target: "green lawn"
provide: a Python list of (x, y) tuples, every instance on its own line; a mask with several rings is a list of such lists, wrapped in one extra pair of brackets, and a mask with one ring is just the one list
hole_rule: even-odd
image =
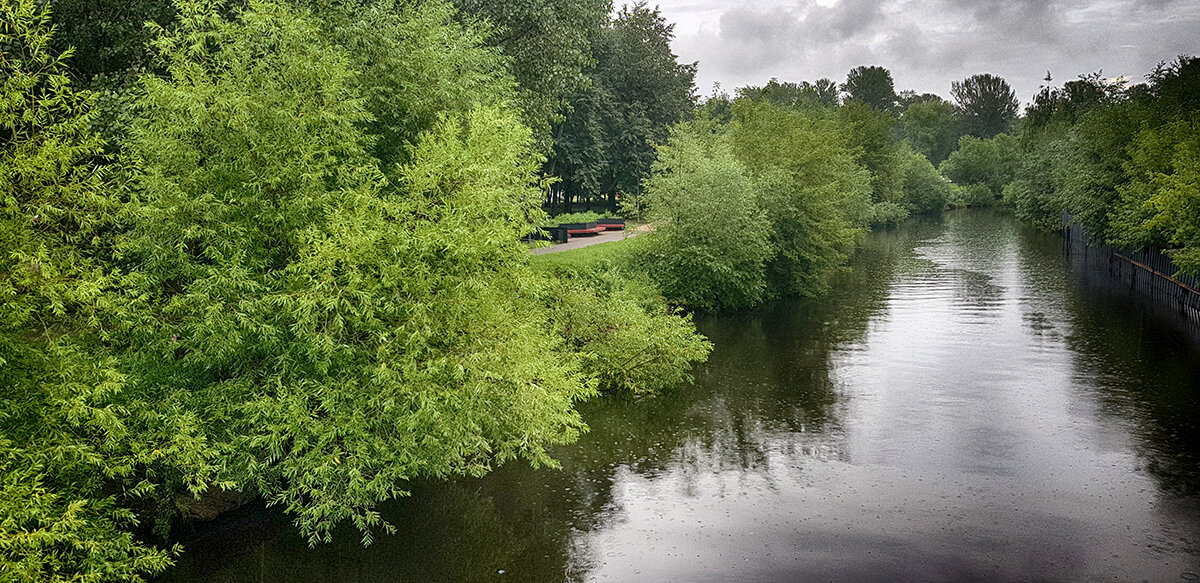
[(584, 247), (567, 251), (530, 256), (530, 263), (534, 268), (547, 271), (567, 270), (572, 271), (590, 270), (602, 263), (620, 264), (632, 251), (631, 242), (635, 240), (631, 238)]

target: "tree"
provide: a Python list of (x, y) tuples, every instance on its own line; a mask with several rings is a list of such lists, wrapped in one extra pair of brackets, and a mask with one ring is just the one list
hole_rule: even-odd
[(1004, 188), (1015, 178), (1020, 161), (1020, 148), (1017, 138), (1008, 134), (1000, 134), (990, 139), (981, 139), (970, 136), (963, 136), (960, 140), (959, 148), (939, 167), (939, 172), (959, 186), (980, 186), (986, 188), (989, 197), (985, 202), (993, 203), (1002, 196)]
[[(1105, 106), (1115, 103), (1124, 97), (1125, 89), (1123, 83), (1107, 82), (1098, 71), (1097, 73), (1082, 75), (1076, 80), (1067, 82), (1060, 89), (1049, 86), (1043, 86), (1035, 97), (1033, 103), (1026, 109), (1024, 123), (1025, 130), (1035, 132), (1040, 131), (1053, 124), (1073, 125), (1084, 115)], [(1048, 74), (1046, 79), (1048, 83), (1051, 79)]]
[(823, 108), (836, 107), (839, 103), (837, 85), (831, 80), (824, 78), (814, 83), (806, 81), (800, 83), (782, 82), (772, 79), (762, 87), (748, 86), (737, 89), (738, 96), (750, 99), (763, 100), (778, 106), (800, 108)]
[(904, 140), (915, 150), (926, 156), (930, 162), (936, 166), (946, 159), (957, 146), (960, 135), (960, 120), (953, 105), (933, 95), (934, 98), (915, 101), (908, 105), (901, 115), (900, 128)]
[(1140, 132), (1130, 147), (1130, 159), (1125, 166), (1130, 181), (1117, 187), (1121, 197), (1117, 211), (1111, 214), (1116, 242), (1131, 249), (1152, 246), (1166, 249), (1183, 272), (1200, 275), (1200, 114), (1192, 111), (1190, 116), (1154, 129), (1147, 129)]
[(138, 581), (167, 567), (171, 554), (143, 543), (128, 532), (139, 520), (124, 504), (143, 503), (150, 489), (133, 475), (142, 462), (127, 423), (129, 411), (119, 405), (124, 379), (100, 339), (113, 299), (108, 291), (113, 263), (111, 239), (121, 211), (111, 183), (104, 179), (103, 141), (91, 130), (94, 115), (92, 95), (73, 88), (68, 78), (69, 51), (55, 54), (48, 4), (32, 0), (0, 0), (0, 420), (0, 580), (61, 582), (85, 580)]
[[(657, 9), (651, 11), (641, 2), (621, 9), (592, 45), (597, 64), (591, 73), (592, 86), (571, 100), (583, 104), (582, 110), (569, 113), (566, 120), (555, 129), (556, 147), (548, 166), (556, 176), (562, 176), (567, 197), (572, 198), (571, 187), (579, 189), (576, 194), (583, 194), (592, 174), (599, 176), (599, 191), (607, 206), (613, 207), (619, 194), (639, 194), (643, 179), (648, 175), (655, 156), (654, 145), (666, 142), (670, 127), (695, 112), (694, 83), (696, 64), (679, 64), (670, 47), (674, 26), (666, 23)], [(603, 143), (604, 156), (592, 155), (592, 145)], [(584, 172), (584, 176), (572, 175), (571, 170)], [(575, 131), (587, 132), (587, 136), (578, 135)]]
[(1007, 131), (1015, 119), (1018, 111), (1018, 102), (1013, 91), (1005, 80), (997, 76), (985, 73), (974, 75), (960, 82), (953, 82), (951, 93), (962, 113), (965, 132), (972, 136), (986, 139)]
[(541, 150), (549, 151), (551, 125), (562, 121), (568, 98), (584, 90), (589, 81), (586, 72), (594, 63), (591, 44), (606, 23), (611, 7), (611, 0), (536, 0), (517, 2), (490, 0), (454, 0), (461, 18), (486, 20), (498, 29), (487, 40), (488, 44), (499, 48), (510, 60), (509, 71), (518, 83), (518, 93), (525, 120), (533, 129)]
[[(403, 493), (404, 481), (419, 476), (480, 475), (499, 463), (523, 457), (535, 465), (553, 465), (544, 447), (573, 440), (584, 427), (573, 404), (594, 394), (594, 383), (579, 371), (579, 358), (542, 330), (549, 319), (521, 242), (539, 200), (530, 132), (504, 104), (511, 94), (444, 112), (411, 136), (403, 119), (376, 119), (371, 113), (374, 83), (360, 78), (405, 79), (385, 59), (378, 69), (355, 69), (356, 58), (310, 16), (279, 3), (253, 1), (231, 20), (201, 3), (182, 4), (179, 29), (156, 42), (169, 72), (166, 78), (148, 77), (129, 148), (139, 165), (133, 185), (132, 231), (121, 248), (132, 269), (123, 285), (129, 304), (118, 340), (146, 436), (170, 434), (187, 443), (201, 443), (200, 460), (184, 474), (193, 495), (210, 488), (243, 488), (290, 512), (309, 541), (328, 540), (333, 526), (347, 520), (363, 532), (365, 542), (382, 523), (373, 506)], [(413, 47), (406, 65), (438, 81), (419, 103), (436, 103), (472, 80), (437, 49), (462, 31), (436, 2), (375, 23), (379, 35), (358, 35), (364, 43), (383, 43), (366, 54), (385, 54), (412, 39), (442, 39)], [(391, 136), (413, 146), (392, 169), (383, 169), (377, 142)]]
[(1022, 152), (1019, 168), (1011, 184), (1004, 189), (1004, 202), (1011, 207), (1018, 218), (1046, 231), (1061, 229), (1066, 203), (1062, 196), (1062, 179), (1071, 171), (1066, 164), (1067, 158), (1065, 132), (1046, 132), (1022, 137)]
[(645, 254), (641, 262), (667, 298), (694, 309), (738, 308), (752, 307), (762, 301), (766, 292), (764, 265), (772, 254), (769, 223), (758, 205), (757, 190), (744, 166), (736, 159), (725, 135), (713, 134), (702, 124), (682, 124), (675, 127), (669, 144), (661, 147), (644, 196), (655, 230), (640, 241)]
[(837, 109), (836, 118), (845, 137), (845, 142), (854, 152), (855, 161), (869, 172), (871, 180), (872, 224), (889, 224), (898, 222), (908, 216), (901, 202), (903, 195), (903, 179), (906, 162), (905, 156), (893, 133), (894, 119), (889, 113), (869, 107), (858, 101), (852, 101)]
[(949, 182), (942, 176), (924, 155), (905, 148), (902, 184), (904, 206), (912, 214), (931, 214), (940, 213), (945, 208), (950, 197), (951, 190)]
[[(826, 78), (822, 78), (811, 84), (811, 96), (816, 102), (825, 107), (835, 107), (840, 104), (837, 84), (833, 80)], [(805, 82), (806, 87), (808, 82)]]
[(878, 110), (888, 112), (894, 112), (897, 101), (892, 76), (888, 69), (877, 66), (860, 66), (854, 68), (848, 73), (846, 82), (841, 86), (842, 92), (846, 94), (846, 101), (857, 101)]
[(778, 108), (765, 103), (738, 99), (730, 132), (735, 154), (749, 171), (759, 192), (759, 204), (771, 224), (771, 240), (774, 252), (767, 264), (768, 294), (772, 297), (818, 294), (825, 290), (830, 276), (850, 256), (871, 215), (871, 191), (870, 174), (855, 162), (853, 151), (835, 122), (827, 117)]

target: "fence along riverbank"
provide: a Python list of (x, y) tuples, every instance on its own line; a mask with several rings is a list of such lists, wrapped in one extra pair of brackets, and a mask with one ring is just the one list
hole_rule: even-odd
[(1179, 269), (1164, 252), (1155, 248), (1133, 251), (1093, 242), (1081, 226), (1071, 224), (1069, 215), (1064, 217), (1063, 248), (1071, 267), (1097, 283), (1106, 284), (1141, 300), (1156, 312), (1178, 321), (1193, 337), (1200, 338), (1200, 278), (1178, 273)]

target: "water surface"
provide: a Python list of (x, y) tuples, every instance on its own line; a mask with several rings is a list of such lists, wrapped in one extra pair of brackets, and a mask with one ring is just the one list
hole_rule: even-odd
[(564, 468), (553, 472), (511, 463), (483, 479), (414, 483), (412, 497), (387, 505), (384, 516), (400, 530), (363, 549), (354, 531), (342, 530), (333, 544), (309, 550), (283, 515), (251, 507), (186, 533), (188, 553), (166, 580), (191, 582), (558, 581), (1195, 581), (1200, 573), (1200, 350), (1194, 340), (1120, 296), (1069, 270), (1057, 237), (1030, 231), (1001, 214), (962, 211), (873, 235), (824, 299), (784, 303), (758, 312), (696, 319), (717, 347), (692, 386), (652, 400), (599, 400), (582, 408), (592, 430), (575, 445), (554, 450)]

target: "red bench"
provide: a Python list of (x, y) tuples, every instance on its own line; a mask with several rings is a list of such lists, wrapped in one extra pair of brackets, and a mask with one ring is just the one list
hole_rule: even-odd
[(567, 232), (569, 236), (580, 236), (582, 235), (589, 236), (597, 234), (606, 230), (605, 225), (598, 225), (592, 228), (576, 229), (569, 229)]

